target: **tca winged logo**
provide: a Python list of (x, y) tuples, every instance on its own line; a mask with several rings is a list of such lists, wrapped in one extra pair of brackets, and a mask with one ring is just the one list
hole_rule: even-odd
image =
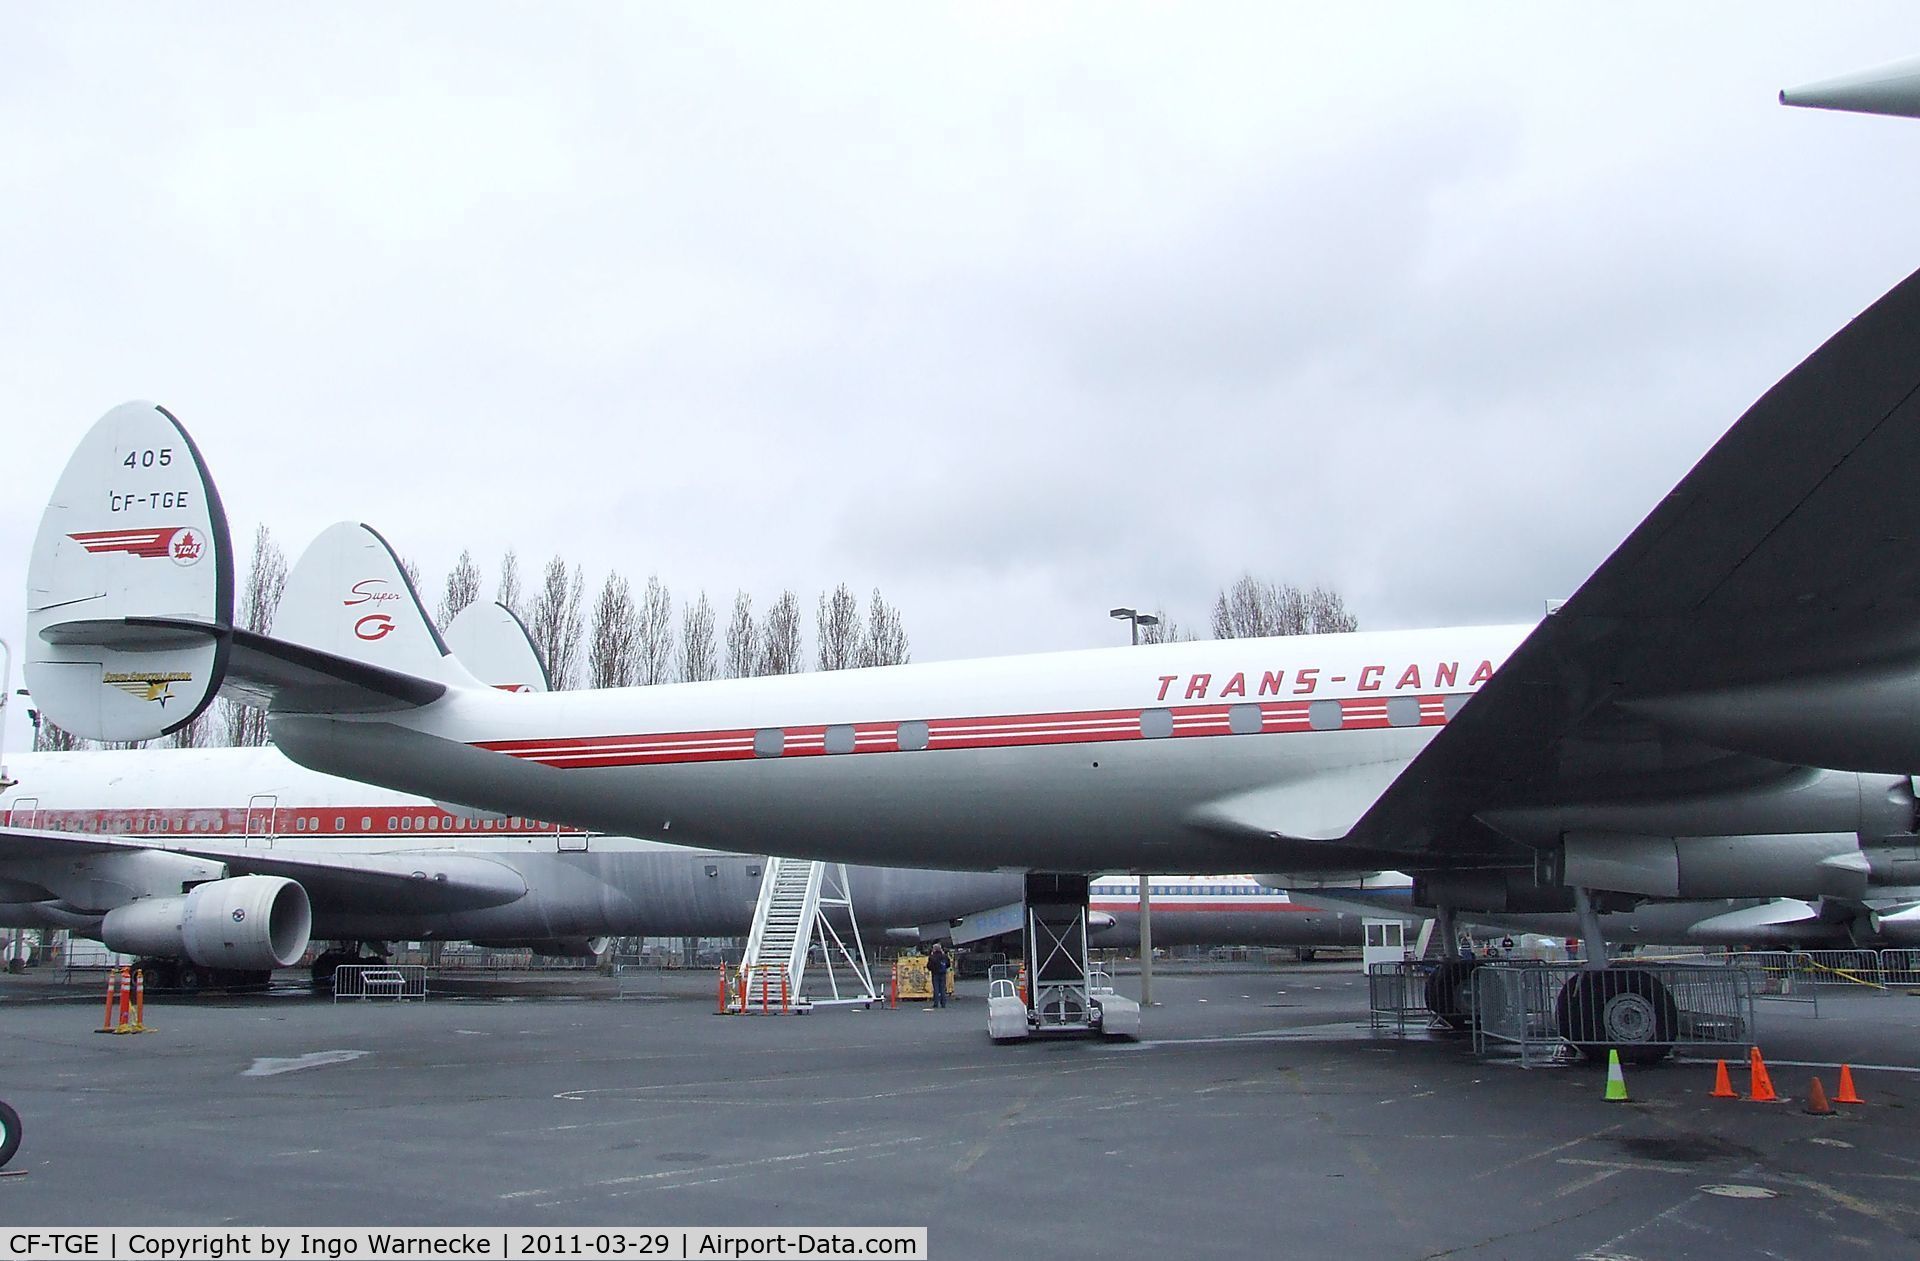
[(141, 558), (169, 558), (178, 566), (186, 567), (198, 564), (206, 550), (206, 539), (201, 530), (191, 526), (93, 531), (69, 534), (69, 538), (91, 554), (122, 553)]

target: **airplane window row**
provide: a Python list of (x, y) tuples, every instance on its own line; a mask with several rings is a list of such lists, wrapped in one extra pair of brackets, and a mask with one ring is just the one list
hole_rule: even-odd
[[(1234, 734), (1257, 734), (1265, 730), (1265, 717), (1259, 704), (1247, 703), (1232, 705), (1227, 712), (1229, 731)], [(1326, 699), (1311, 702), (1306, 710), (1310, 730), (1338, 730), (1344, 726), (1344, 714), (1340, 700)], [(1389, 697), (1384, 707), (1389, 727), (1419, 726), (1421, 718), (1419, 699), (1409, 696)], [(1141, 736), (1150, 740), (1172, 737), (1175, 725), (1172, 710), (1162, 708), (1143, 710), (1140, 716)], [(753, 756), (774, 759), (785, 753), (786, 735), (782, 728), (762, 728), (753, 733)], [(898, 724), (896, 731), (897, 748), (908, 752), (928, 748), (930, 732), (927, 722), (911, 721)], [(824, 729), (824, 751), (829, 754), (846, 754), (856, 751), (856, 730), (852, 724), (837, 724)], [(1444, 697), (1444, 713), (1450, 719), (1468, 699), (1464, 693)]]

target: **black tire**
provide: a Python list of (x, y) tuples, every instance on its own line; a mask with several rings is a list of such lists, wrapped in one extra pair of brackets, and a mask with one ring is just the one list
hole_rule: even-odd
[(1679, 1023), (1677, 1006), (1668, 988), (1648, 971), (1632, 968), (1612, 968), (1602, 971), (1584, 971), (1573, 977), (1562, 988), (1555, 1005), (1556, 1025), (1562, 1037), (1588, 1059), (1604, 1060), (1609, 1049), (1618, 1049), (1623, 1061), (1639, 1064), (1656, 1063), (1671, 1054)]
[(208, 988), (209, 978), (206, 970), (191, 962), (183, 960), (179, 966), (177, 985), (181, 994), (196, 995)]
[(320, 991), (331, 991), (333, 987), (335, 969), (351, 960), (344, 952), (328, 950), (316, 957), (310, 965), (310, 977), (313, 988)]
[(1471, 1030), (1476, 1022), (1472, 974), (1481, 961), (1472, 959), (1449, 959), (1439, 964), (1428, 977), (1425, 993), (1426, 1005), (1432, 1014), (1456, 1030)]
[(1295, 948), (1297, 962), (1308, 963), (1315, 961), (1317, 954), (1317, 949), (1308, 947)]
[(4, 1167), (14, 1156), (20, 1147), (22, 1139), (22, 1124), (18, 1113), (6, 1103), (0, 1101), (0, 1167)]

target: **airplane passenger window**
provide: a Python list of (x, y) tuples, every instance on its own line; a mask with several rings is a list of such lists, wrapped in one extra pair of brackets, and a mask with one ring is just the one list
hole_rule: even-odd
[(784, 749), (784, 732), (776, 727), (757, 730), (752, 741), (755, 757), (767, 758), (780, 757)]
[(855, 731), (853, 726), (844, 724), (826, 727), (824, 738), (825, 752), (829, 754), (843, 754), (853, 752), (855, 745)]
[(1395, 727), (1417, 726), (1420, 720), (1419, 703), (1416, 697), (1405, 696), (1389, 698), (1386, 705), (1386, 711), (1389, 724)]
[(1263, 717), (1259, 705), (1250, 703), (1232, 705), (1229, 711), (1229, 727), (1233, 734), (1258, 734), (1263, 728)]
[(1471, 694), (1467, 693), (1458, 693), (1445, 696), (1443, 702), (1444, 713), (1448, 720), (1453, 719), (1470, 698)]
[(1340, 729), (1343, 724), (1343, 716), (1341, 706), (1337, 700), (1316, 700), (1309, 705), (1308, 714), (1310, 728), (1317, 731), (1334, 730)]
[(897, 735), (899, 749), (910, 751), (927, 749), (929, 743), (930, 735), (928, 724), (921, 721), (910, 721), (899, 724)]
[(1143, 738), (1152, 739), (1166, 738), (1172, 735), (1174, 728), (1173, 716), (1169, 710), (1157, 708), (1142, 711), (1140, 718), (1141, 734)]

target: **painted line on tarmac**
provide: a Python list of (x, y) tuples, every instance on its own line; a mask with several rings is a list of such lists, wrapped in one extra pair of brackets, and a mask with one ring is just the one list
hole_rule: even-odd
[(252, 1066), (242, 1072), (243, 1077), (263, 1077), (353, 1061), (369, 1054), (367, 1050), (329, 1050), (288, 1058), (256, 1057)]
[(1364, 1030), (1355, 1028), (1349, 1021), (1334, 1024), (1302, 1027), (1289, 1031), (1264, 1031), (1251, 1033), (1205, 1037), (1162, 1039), (1146, 1039), (1130, 1042), (1115, 1042), (1106, 1044), (1103, 1049), (1114, 1051), (1140, 1050), (1163, 1047), (1245, 1044), (1310, 1041), (1359, 1041), (1371, 1036)]
[[(1890, 1072), (1908, 1074), (1920, 1074), (1920, 1067), (1877, 1064), (1868, 1064), (1854, 1062), (1844, 1065), (1857, 1071)], [(1777, 1064), (1782, 1066), (1838, 1069), (1843, 1066), (1842, 1062), (1825, 1062), (1782, 1060), (1768, 1061), (1769, 1066)]]
[(863, 1144), (838, 1146), (694, 1168), (681, 1168), (574, 1184), (567, 1186), (507, 1192), (497, 1196), (504, 1201), (554, 1195), (568, 1191), (591, 1190), (657, 1183), (672, 1179), (685, 1179), (690, 1175), (711, 1174), (792, 1163), (830, 1156), (840, 1156), (862, 1152), (870, 1152), (924, 1141), (920, 1136), (914, 1136)]

